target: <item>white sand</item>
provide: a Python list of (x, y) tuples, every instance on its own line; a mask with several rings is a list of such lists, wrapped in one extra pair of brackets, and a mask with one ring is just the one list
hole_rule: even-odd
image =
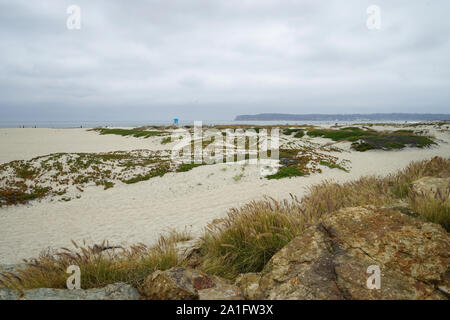
[(116, 135), (103, 135), (84, 129), (60, 129), (24, 128), (4, 129), (0, 128), (0, 164), (15, 160), (28, 160), (34, 157), (55, 153), (64, 152), (68, 153), (83, 152), (96, 152), (127, 151), (141, 149), (158, 150), (164, 148), (160, 143), (161, 137), (157, 137), (152, 139), (138, 139), (130, 136), (124, 137)]
[[(441, 141), (439, 146), (426, 149), (413, 148), (402, 151), (343, 152), (339, 157), (351, 160), (351, 172), (347, 173), (337, 169), (324, 168), (324, 173), (290, 179), (272, 180), (262, 179), (256, 166), (245, 166), (244, 177), (236, 182), (232, 178), (242, 172), (241, 165), (225, 164), (198, 167), (186, 173), (174, 173), (131, 185), (118, 184), (113, 188), (105, 191), (101, 188), (91, 187), (84, 191), (82, 198), (66, 202), (33, 202), (32, 204), (0, 208), (0, 264), (17, 263), (23, 258), (35, 257), (43, 248), (71, 247), (70, 239), (78, 241), (85, 239), (90, 243), (98, 243), (105, 239), (114, 244), (153, 243), (161, 232), (174, 228), (179, 230), (191, 225), (194, 233), (199, 234), (206, 224), (216, 218), (223, 217), (228, 209), (268, 195), (278, 199), (288, 198), (290, 193), (299, 196), (304, 195), (308, 187), (325, 179), (342, 182), (370, 174), (384, 175), (402, 168), (412, 161), (432, 158), (436, 155), (450, 157), (450, 136), (448, 132), (433, 132)], [(88, 132), (84, 129), (0, 129), (0, 163), (13, 160), (28, 159), (40, 155), (58, 152), (93, 152), (123, 150), (163, 148), (160, 143), (161, 138), (142, 139), (109, 135), (101, 136), (94, 132)], [(348, 142), (340, 145), (348, 149)], [(322, 138), (313, 141), (330, 141)]]

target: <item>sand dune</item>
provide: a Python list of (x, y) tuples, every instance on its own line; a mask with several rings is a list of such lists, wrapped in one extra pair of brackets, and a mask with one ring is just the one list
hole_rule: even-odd
[[(43, 249), (71, 246), (70, 240), (80, 241), (84, 239), (92, 243), (106, 239), (115, 244), (131, 244), (136, 242), (153, 243), (160, 233), (171, 228), (182, 229), (186, 226), (191, 226), (193, 232), (198, 235), (208, 222), (225, 215), (228, 209), (267, 195), (279, 199), (288, 198), (290, 193), (301, 197), (307, 192), (308, 186), (327, 179), (340, 182), (355, 179), (364, 175), (375, 174), (384, 175), (405, 167), (410, 161), (428, 159), (434, 156), (450, 157), (450, 137), (447, 132), (433, 132), (440, 141), (440, 145), (425, 149), (412, 148), (399, 151), (344, 152), (335, 155), (351, 162), (349, 173), (336, 169), (323, 168), (323, 173), (289, 179), (269, 180), (262, 178), (258, 167), (250, 165), (243, 167), (236, 164), (221, 164), (198, 167), (188, 172), (169, 174), (131, 185), (119, 184), (109, 190), (93, 187), (87, 188), (80, 199), (64, 202), (44, 200), (30, 204), (0, 208), (0, 263), (18, 263), (21, 259), (35, 256)], [(0, 163), (21, 159), (29, 159), (35, 156), (58, 152), (98, 152), (120, 150), (149, 149), (153, 150), (165, 148), (160, 142), (161, 138), (142, 139), (110, 135), (102, 136), (84, 129), (0, 129)], [(237, 181), (232, 178), (243, 171), (243, 178)], [(349, 143), (339, 143), (340, 147), (349, 150)], [(330, 142), (318, 137), (317, 142)]]

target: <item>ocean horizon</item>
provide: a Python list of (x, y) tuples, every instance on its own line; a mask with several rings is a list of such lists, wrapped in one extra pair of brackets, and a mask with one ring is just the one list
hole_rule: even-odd
[[(82, 128), (109, 127), (129, 127), (152, 126), (165, 126), (174, 124), (172, 120), (124, 121), (109, 121), (105, 120), (99, 121), (76, 121), (70, 120), (68, 121), (0, 121), (0, 128), (52, 128), (59, 129)], [(206, 126), (217, 125), (235, 125), (239, 124), (262, 125), (288, 125), (311, 124), (324, 125), (337, 123), (341, 125), (360, 123), (394, 123), (392, 124), (427, 122), (427, 121), (393, 120), (367, 120), (331, 121), (253, 121), (219, 120), (183, 120), (179, 119), (179, 126), (193, 125), (195, 121), (202, 121), (202, 124)]]

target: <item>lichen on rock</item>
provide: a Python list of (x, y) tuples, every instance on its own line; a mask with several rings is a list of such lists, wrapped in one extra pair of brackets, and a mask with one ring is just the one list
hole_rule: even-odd
[[(441, 226), (410, 217), (394, 210), (371, 207), (355, 207), (342, 209), (324, 219), (322, 223), (308, 229), (273, 256), (262, 272), (254, 298), (259, 299), (448, 299), (450, 257), (450, 236)], [(368, 266), (378, 266), (381, 271), (381, 289), (371, 289), (367, 288)]]

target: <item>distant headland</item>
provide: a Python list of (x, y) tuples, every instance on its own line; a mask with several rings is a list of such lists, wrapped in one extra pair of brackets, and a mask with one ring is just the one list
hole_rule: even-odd
[(399, 121), (403, 120), (408, 121), (437, 121), (450, 120), (450, 114), (412, 113), (383, 113), (361, 114), (293, 114), (271, 113), (260, 113), (262, 114), (248, 115), (240, 115), (236, 116), (235, 121)]

